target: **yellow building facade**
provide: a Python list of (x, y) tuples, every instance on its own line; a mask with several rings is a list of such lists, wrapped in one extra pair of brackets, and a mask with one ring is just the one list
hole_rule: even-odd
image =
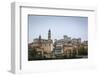
[(31, 47), (36, 49), (37, 52), (41, 52), (42, 55), (47, 57), (48, 56), (49, 58), (53, 50), (53, 41), (51, 39), (51, 31), (49, 29), (48, 34), (48, 39), (42, 39), (40, 35), (39, 38), (34, 39), (33, 43), (32, 43)]

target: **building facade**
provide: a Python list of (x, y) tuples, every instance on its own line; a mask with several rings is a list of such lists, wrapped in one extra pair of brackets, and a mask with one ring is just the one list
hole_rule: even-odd
[(48, 33), (48, 39), (43, 39), (40, 34), (39, 38), (34, 39), (32, 45), (31, 43), (31, 47), (36, 49), (36, 51), (41, 53), (42, 55), (43, 56), (47, 58), (50, 58), (53, 48), (53, 42), (51, 38), (51, 30), (49, 30)]
[(70, 58), (83, 57), (84, 54), (85, 56), (89, 53), (87, 52), (88, 50), (88, 41), (83, 41), (82, 43), (81, 38), (75, 38), (71, 39), (71, 37), (69, 37), (66, 35), (63, 36), (63, 39), (58, 39), (60, 40), (55, 39), (54, 43), (51, 37), (51, 30), (48, 30), (48, 38), (46, 39), (42, 38), (41, 35), (37, 38), (34, 39), (32, 43), (28, 44), (29, 50), (29, 54), (33, 53), (34, 54), (28, 56), (31, 58), (32, 56), (34, 61), (34, 59), (53, 59), (57, 58), (55, 59), (64, 58)]

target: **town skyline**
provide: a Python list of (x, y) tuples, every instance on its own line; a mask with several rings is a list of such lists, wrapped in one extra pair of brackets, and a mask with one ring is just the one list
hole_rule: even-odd
[(33, 16), (28, 16), (29, 18), (29, 33), (28, 42), (30, 43), (34, 41), (32, 40), (39, 37), (40, 34), (43, 39), (47, 39), (48, 38), (48, 34), (47, 36), (48, 32), (47, 32), (50, 28), (51, 32), (51, 38), (54, 42), (55, 39), (63, 39), (63, 36), (66, 35), (69, 37), (71, 37), (71, 39), (74, 38), (81, 38), (82, 41), (87, 40), (88, 40), (88, 18), (86, 17), (67, 17), (69, 16), (64, 17), (60, 16), (61, 17), (56, 16), (58, 17), (52, 16), (35, 16), (31, 15)]
[[(56, 40), (64, 39), (64, 36), (65, 36), (71, 39), (71, 40), (74, 39), (81, 39), (81, 37), (74, 38), (76, 37), (73, 38), (67, 35), (64, 35), (63, 34), (62, 38), (60, 38), (52, 39), (52, 37), (51, 35), (51, 40), (53, 40), (53, 42)], [(48, 39), (48, 35), (47, 34), (47, 38), (43, 38), (42, 35), (38, 35), (38, 37), (34, 38), (32, 42), (29, 43), (35, 42), (34, 41), (34, 39), (39, 39), (40, 36), (41, 38), (42, 39)], [(85, 41), (89, 41), (87, 40), (81, 40), (82, 42)], [(51, 31), (50, 28), (49, 30)]]
[(48, 33), (48, 38), (46, 39), (42, 38), (40, 34), (39, 37), (34, 39), (33, 42), (29, 43), (28, 44), (28, 58), (29, 62), (31, 60), (43, 60), (47, 59), (45, 60), (52, 59), (65, 59), (66, 57), (66, 59), (70, 58), (68, 59), (75, 58), (88, 58), (88, 41), (81, 41), (81, 38), (73, 38), (72, 40), (72, 38), (65, 35), (64, 35), (63, 39), (61, 39), (57, 40), (57, 39), (53, 41), (51, 37), (51, 31), (49, 28)]

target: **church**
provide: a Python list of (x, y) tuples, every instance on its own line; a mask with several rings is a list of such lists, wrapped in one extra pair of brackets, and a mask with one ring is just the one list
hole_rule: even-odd
[(51, 56), (53, 49), (53, 40), (51, 38), (51, 30), (49, 28), (48, 34), (48, 38), (47, 39), (43, 39), (41, 36), (41, 35), (37, 38), (34, 39), (31, 45), (32, 48), (35, 49), (37, 50), (35, 51), (39, 52), (37, 53), (42, 55), (42, 57), (51, 58)]

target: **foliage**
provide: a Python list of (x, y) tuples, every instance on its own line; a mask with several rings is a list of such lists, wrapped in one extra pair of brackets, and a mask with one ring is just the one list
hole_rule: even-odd
[(79, 49), (79, 53), (77, 54), (82, 55), (88, 55), (88, 48), (84, 46), (80, 46), (82, 47), (79, 47), (78, 51)]

